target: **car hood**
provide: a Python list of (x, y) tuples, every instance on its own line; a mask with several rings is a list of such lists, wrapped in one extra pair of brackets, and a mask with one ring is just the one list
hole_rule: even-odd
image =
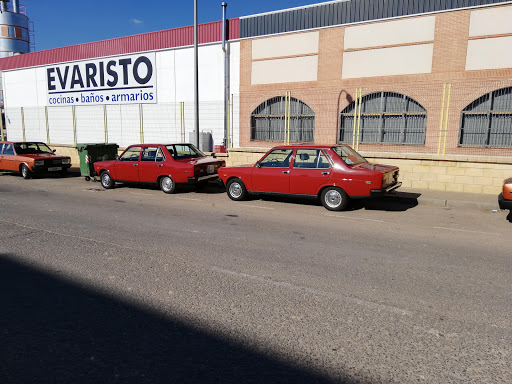
[(357, 164), (352, 166), (351, 168), (354, 169), (368, 170), (373, 171), (385, 173), (389, 171), (396, 170), (399, 168), (395, 166), (393, 166), (380, 164), (366, 163), (360, 163), (362, 164)]
[(21, 154), (17, 156), (19, 156), (32, 159), (60, 159), (69, 158), (69, 156), (65, 156), (52, 153), (44, 153), (40, 154)]

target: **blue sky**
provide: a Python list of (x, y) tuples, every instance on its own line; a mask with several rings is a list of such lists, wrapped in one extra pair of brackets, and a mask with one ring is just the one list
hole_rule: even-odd
[[(28, 18), (34, 22), (36, 51), (71, 45), (184, 26), (193, 24), (194, 0), (156, 0), (152, 1), (136, 0), (105, 0), (101, 1), (73, 0), (20, 0), (21, 5), (26, 5)], [(323, 2), (321, 0), (228, 0), (227, 17), (232, 18)], [(198, 15), (199, 23), (221, 20), (222, 16), (221, 0), (198, 0)]]

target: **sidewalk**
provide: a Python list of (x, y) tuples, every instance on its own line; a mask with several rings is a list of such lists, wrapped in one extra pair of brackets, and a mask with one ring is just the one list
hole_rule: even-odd
[(499, 209), (498, 200), (498, 194), (494, 195), (488, 194), (479, 194), (456, 192), (452, 192), (432, 190), (422, 190), (406, 188), (399, 188), (396, 193), (396, 196), (400, 198), (416, 198), (419, 204), (426, 205), (448, 207), (460, 207), (480, 209), (497, 210)]

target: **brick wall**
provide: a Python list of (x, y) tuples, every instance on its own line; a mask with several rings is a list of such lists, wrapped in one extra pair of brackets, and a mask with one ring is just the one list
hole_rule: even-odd
[[(343, 51), (344, 27), (337, 27), (321, 29), (319, 37), (318, 81), (257, 85), (251, 85), (251, 39), (241, 41), (240, 116), (240, 147), (267, 147), (273, 144), (266, 142), (250, 141), (250, 116), (257, 106), (271, 97), (283, 95), (290, 90), (293, 97), (303, 101), (315, 111), (315, 144), (331, 144), (337, 142), (339, 122), (339, 114), (355, 97), (356, 88), (363, 88), (363, 95), (374, 92), (387, 91), (400, 93), (412, 98), (423, 106), (427, 112), (427, 129), (425, 145), (402, 145), (360, 144), (359, 151), (382, 152), (438, 154), (441, 121), (446, 121), (447, 126), (446, 141), (443, 134), (443, 145), (447, 154), (458, 155), (511, 156), (512, 149), (463, 147), (458, 146), (461, 111), (470, 103), (481, 96), (496, 89), (512, 86), (512, 68), (495, 70), (465, 71), (465, 65), (470, 15), (470, 9), (436, 14), (432, 72), (427, 74), (386, 76), (352, 79), (341, 79)], [(449, 104), (443, 102), (443, 96), (448, 99), (446, 84), (451, 84)], [(441, 112), (449, 114), (447, 120), (445, 114), (441, 120)]]

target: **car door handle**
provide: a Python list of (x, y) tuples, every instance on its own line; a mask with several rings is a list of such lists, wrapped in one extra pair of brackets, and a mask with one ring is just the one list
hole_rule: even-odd
[(322, 172), (322, 175), (328, 175), (331, 173), (329, 172)]
[(164, 165), (162, 164), (158, 164), (157, 167), (162, 167)]
[(290, 173), (289, 169), (288, 171), (282, 171), (283, 174), (289, 174)]
[(137, 167), (139, 165), (137, 164), (133, 164), (133, 166)]

